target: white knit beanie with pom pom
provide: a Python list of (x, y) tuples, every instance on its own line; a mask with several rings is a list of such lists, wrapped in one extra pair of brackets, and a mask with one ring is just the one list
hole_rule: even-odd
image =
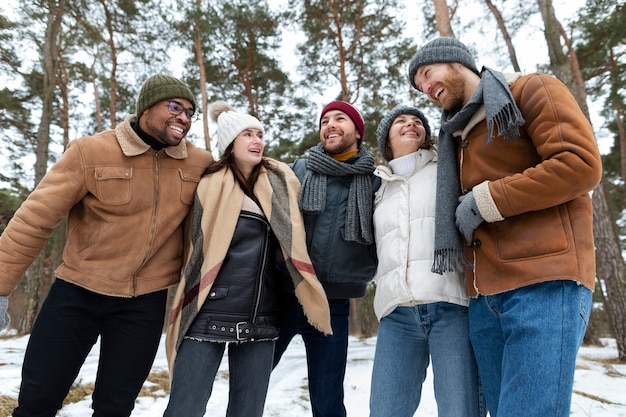
[(220, 157), (226, 149), (243, 130), (250, 128), (255, 128), (264, 133), (263, 127), (257, 118), (247, 114), (237, 112), (227, 103), (223, 101), (219, 101), (212, 103), (209, 107), (209, 113), (210, 117), (217, 125), (217, 130), (216, 132), (218, 144), (218, 150)]

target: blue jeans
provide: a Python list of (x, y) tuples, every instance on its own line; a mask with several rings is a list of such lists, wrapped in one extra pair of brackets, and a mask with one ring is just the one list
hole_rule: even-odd
[(564, 280), (540, 283), (494, 295), (478, 297), (470, 300), (470, 337), (474, 348), (488, 409), (491, 417), (569, 417), (577, 353), (585, 332), (591, 308), (592, 291), (573, 281)]
[(454, 417), (483, 417), (485, 413), (480, 394), (480, 387), (477, 368), (469, 338), (468, 307), (444, 302), (437, 302), (409, 307), (398, 307), (391, 313), (381, 319), (377, 339), (372, 375), (370, 401), (370, 417), (412, 417), (417, 409), (420, 402), (422, 387), (431, 358), (434, 380), (434, 390), (439, 416)]
[[(219, 343), (184, 339), (178, 351), (175, 362), (168, 406), (163, 417), (201, 417), (205, 415), (207, 404), (211, 395), (215, 377), (219, 368), (227, 343)], [(228, 343), (229, 377), (229, 398), (226, 417), (262, 417), (271, 373), (274, 348), (274, 341), (263, 341), (259, 342)]]
[(13, 417), (55, 417), (89, 352), (100, 335), (100, 354), (92, 402), (93, 417), (128, 417), (134, 408), (134, 402), (151, 368), (161, 338), (166, 305), (166, 290), (132, 298), (113, 297), (95, 293), (57, 278), (52, 285), (36, 320), (28, 342), (22, 369), (22, 380), (17, 407), (13, 413)]
[(334, 300), (329, 300), (333, 335), (327, 336), (317, 330), (308, 323), (300, 305), (294, 295), (284, 297), (281, 313), (280, 331), (274, 355), (274, 366), (276, 366), (293, 337), (297, 334), (301, 335), (305, 345), (308, 371), (309, 391), (313, 417), (346, 417), (346, 410), (344, 404), (344, 389), (343, 385), (346, 367), (348, 342), (348, 322), (350, 306), (350, 299)]

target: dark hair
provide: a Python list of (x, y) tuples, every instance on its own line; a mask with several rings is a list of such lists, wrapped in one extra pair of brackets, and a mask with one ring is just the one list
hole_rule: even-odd
[(258, 205), (259, 203), (253, 193), (255, 183), (259, 176), (262, 167), (272, 170), (274, 169), (269, 159), (265, 157), (262, 158), (261, 162), (254, 167), (250, 175), (247, 180), (237, 165), (233, 153), (234, 141), (227, 146), (220, 159), (208, 166), (204, 171), (203, 176), (217, 172), (223, 169), (230, 169), (239, 185), (246, 195), (254, 200)]

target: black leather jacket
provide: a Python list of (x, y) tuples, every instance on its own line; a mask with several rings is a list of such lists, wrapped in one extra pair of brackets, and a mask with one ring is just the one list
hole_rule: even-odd
[(279, 246), (267, 220), (261, 215), (246, 211), (242, 211), (222, 266), (207, 298), (193, 322), (185, 337), (207, 341), (247, 341), (274, 340), (278, 337), (279, 293), (280, 282), (276, 269), (276, 257), (278, 256)]

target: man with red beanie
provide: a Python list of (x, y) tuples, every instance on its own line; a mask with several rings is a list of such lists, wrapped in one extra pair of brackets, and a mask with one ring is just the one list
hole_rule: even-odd
[(364, 296), (367, 285), (373, 278), (376, 271), (377, 263), (372, 224), (373, 196), (380, 183), (379, 178), (373, 175), (375, 166), (373, 157), (361, 146), (365, 128), (362, 115), (352, 104), (342, 101), (334, 101), (323, 107), (319, 122), (320, 143), (309, 150), (308, 158), (295, 160), (292, 167), (302, 184), (299, 203), (304, 216), (308, 250), (317, 275), (325, 290), (329, 300), (333, 336), (326, 336), (308, 323), (295, 297), (282, 297), (286, 300), (280, 325), (280, 335), (275, 347), (274, 362), (275, 367), (295, 334), (301, 335), (306, 346), (310, 397), (313, 417), (346, 417), (343, 383), (347, 357), (350, 299)]

